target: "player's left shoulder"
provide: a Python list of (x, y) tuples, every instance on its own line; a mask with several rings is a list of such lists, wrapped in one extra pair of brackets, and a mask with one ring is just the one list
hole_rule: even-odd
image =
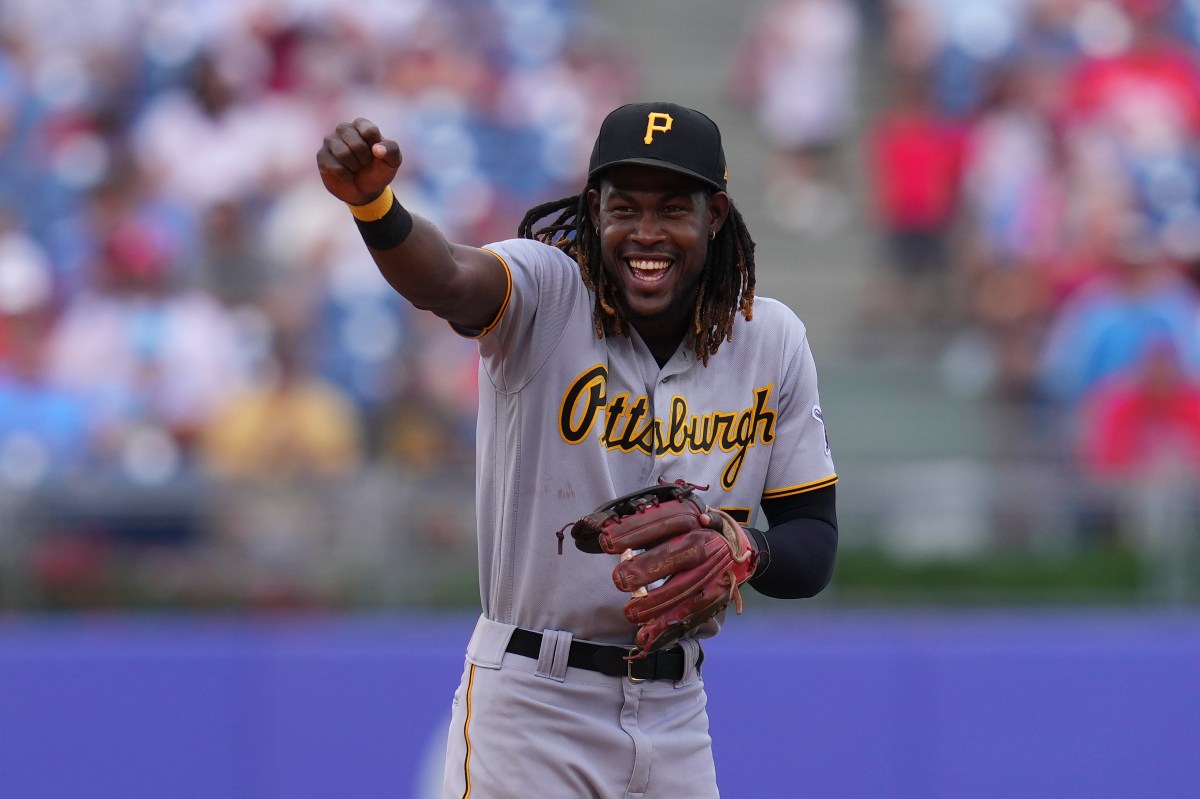
[(806, 326), (793, 309), (786, 304), (773, 298), (756, 296), (752, 308), (751, 320), (747, 321), (740, 315), (735, 319), (734, 338), (740, 335), (753, 338), (796, 339), (803, 339), (806, 334)]

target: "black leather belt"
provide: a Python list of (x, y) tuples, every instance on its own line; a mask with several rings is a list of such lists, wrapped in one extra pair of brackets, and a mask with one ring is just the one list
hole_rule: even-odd
[[(626, 661), (625, 657), (631, 650), (624, 647), (572, 641), (567, 660), (568, 666), (599, 672), (608, 676), (627, 677), (634, 681), (657, 680), (677, 681), (682, 679), (686, 665), (686, 657), (682, 648), (676, 647), (652, 653), (643, 659)], [(516, 627), (508, 643), (507, 652), (534, 659), (539, 657), (542, 639), (541, 633)], [(701, 650), (696, 663), (698, 669), (704, 658)]]

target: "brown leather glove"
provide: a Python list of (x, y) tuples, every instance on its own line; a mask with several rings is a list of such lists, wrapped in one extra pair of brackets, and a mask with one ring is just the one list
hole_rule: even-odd
[(612, 573), (615, 586), (632, 596), (623, 609), (628, 620), (639, 627), (635, 640), (634, 659), (665, 647), (693, 632), (732, 603), (740, 615), (742, 607), (739, 586), (754, 574), (758, 556), (743, 528), (723, 511), (703, 506), (694, 495), (696, 486), (681, 480), (651, 486), (615, 499), (574, 523), (570, 531), (577, 547), (584, 552), (618, 554), (623, 558)]

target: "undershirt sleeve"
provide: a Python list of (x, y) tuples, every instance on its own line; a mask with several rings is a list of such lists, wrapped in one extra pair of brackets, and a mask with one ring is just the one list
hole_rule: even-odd
[(762, 500), (762, 509), (770, 527), (764, 531), (746, 527), (747, 532), (754, 539), (760, 554), (758, 568), (748, 583), (759, 593), (774, 598), (789, 599), (813, 597), (825, 587), (832, 577), (838, 540), (835, 485), (829, 485), (818, 489), (786, 497)]

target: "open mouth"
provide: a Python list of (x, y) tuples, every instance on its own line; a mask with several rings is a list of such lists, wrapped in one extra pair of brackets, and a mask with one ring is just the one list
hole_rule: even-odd
[(663, 280), (669, 271), (672, 262), (668, 260), (628, 259), (627, 263), (631, 272), (636, 279), (645, 283), (655, 283)]

